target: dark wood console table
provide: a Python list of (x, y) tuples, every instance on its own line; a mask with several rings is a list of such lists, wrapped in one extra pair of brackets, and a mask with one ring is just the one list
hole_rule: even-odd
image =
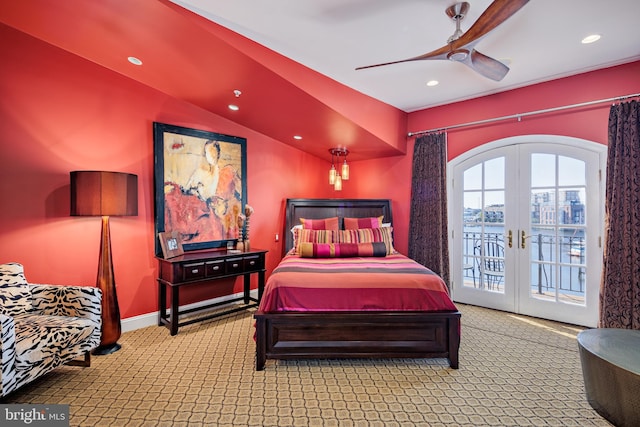
[[(158, 322), (159, 326), (165, 325), (169, 327), (171, 335), (176, 335), (179, 327), (246, 309), (258, 306), (264, 289), (265, 279), (265, 258), (266, 250), (255, 249), (239, 253), (230, 253), (224, 250), (189, 252), (174, 258), (167, 259), (160, 257), (156, 257), (159, 262), (158, 295), (159, 313)], [(231, 278), (244, 275), (244, 289), (243, 296), (225, 301), (185, 310), (179, 311), (179, 291), (181, 286), (210, 282), (225, 278)], [(209, 309), (236, 301), (242, 301), (245, 305), (199, 318), (180, 322), (178, 316), (190, 313)], [(258, 299), (250, 297), (250, 276), (254, 273), (258, 273)], [(169, 315), (167, 311), (167, 288), (171, 288), (171, 305)]]

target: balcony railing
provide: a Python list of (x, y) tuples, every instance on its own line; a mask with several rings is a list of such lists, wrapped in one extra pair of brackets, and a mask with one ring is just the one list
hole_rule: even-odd
[[(584, 298), (585, 274), (586, 269), (585, 260), (585, 240), (583, 236), (575, 236), (575, 230), (571, 230), (571, 235), (557, 235), (540, 233), (531, 235), (524, 244), (530, 245), (530, 286), (532, 294), (543, 295), (554, 295), (557, 287), (559, 294), (578, 299)], [(476, 230), (463, 232), (463, 278), (465, 286), (471, 286), (500, 292), (504, 292), (504, 271), (498, 271), (504, 260), (504, 232), (484, 232)], [(519, 243), (514, 235), (513, 245)], [(497, 249), (491, 249), (494, 245)]]

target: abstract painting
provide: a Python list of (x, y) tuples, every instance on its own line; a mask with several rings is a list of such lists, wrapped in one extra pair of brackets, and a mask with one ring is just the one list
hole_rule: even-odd
[[(239, 236), (238, 215), (242, 214), (246, 201), (246, 139), (234, 136), (154, 122), (155, 192), (155, 220), (156, 234), (162, 232), (178, 232), (184, 251), (222, 247)], [(157, 239), (155, 251), (157, 255), (161, 255), (162, 251)]]

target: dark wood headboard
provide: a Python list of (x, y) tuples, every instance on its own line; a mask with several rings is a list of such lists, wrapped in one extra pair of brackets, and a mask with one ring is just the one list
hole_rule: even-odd
[(392, 223), (391, 201), (388, 199), (286, 199), (285, 223), (283, 234), (285, 240), (285, 244), (283, 248), (283, 255), (293, 247), (293, 237), (290, 230), (295, 225), (300, 224), (300, 218), (319, 219), (338, 216), (341, 219), (345, 217), (370, 217), (383, 216), (383, 222), (388, 223)]

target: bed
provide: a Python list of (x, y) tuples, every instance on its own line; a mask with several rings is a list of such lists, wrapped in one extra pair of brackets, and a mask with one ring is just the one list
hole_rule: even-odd
[[(458, 354), (460, 339), (460, 315), (445, 289), (446, 298), (441, 293), (427, 291), (442, 303), (434, 309), (406, 305), (400, 310), (381, 311), (377, 309), (360, 308), (351, 310), (342, 288), (358, 288), (362, 281), (362, 272), (357, 280), (345, 275), (351, 271), (345, 268), (341, 274), (323, 271), (326, 263), (342, 265), (350, 260), (343, 258), (333, 258), (329, 261), (321, 258), (292, 259), (288, 252), (294, 244), (291, 228), (300, 223), (300, 218), (315, 219), (336, 217), (345, 218), (383, 217), (382, 223), (392, 224), (391, 202), (387, 199), (287, 199), (285, 212), (283, 259), (270, 276), (265, 287), (259, 308), (255, 314), (256, 370), (264, 370), (267, 359), (396, 358), (447, 358), (451, 368), (458, 369)], [(288, 284), (287, 288), (322, 285), (296, 309), (296, 297), (278, 305), (279, 298), (272, 295), (287, 275), (298, 282)], [(388, 263), (416, 263), (401, 255), (388, 255), (383, 257), (351, 258), (355, 263), (366, 264), (369, 269), (379, 260)], [(315, 301), (321, 301), (333, 291), (340, 308), (328, 310), (313, 306)], [(306, 271), (306, 262), (316, 263), (317, 274)], [(438, 276), (425, 269), (419, 273), (423, 276), (431, 274), (444, 284)], [(372, 286), (385, 290), (383, 285), (371, 279)], [(404, 274), (389, 276), (396, 280)], [(377, 295), (379, 290), (372, 291), (367, 295)], [(414, 265), (409, 273), (416, 273)]]

